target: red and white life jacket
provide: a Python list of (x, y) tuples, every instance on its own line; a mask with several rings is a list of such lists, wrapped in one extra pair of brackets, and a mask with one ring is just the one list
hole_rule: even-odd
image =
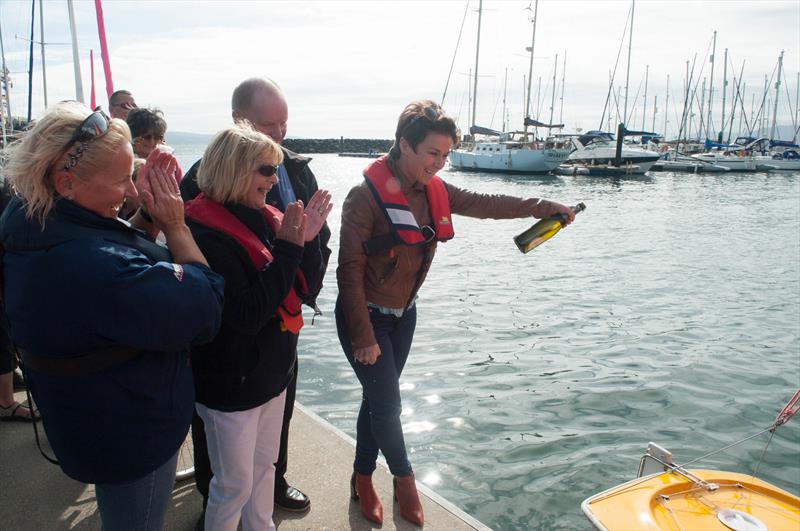
[[(384, 213), (393, 232), (388, 239), (384, 236), (378, 236), (364, 243), (365, 251), (369, 254), (396, 245), (423, 245), (432, 239), (424, 234), (413, 214), (401, 189), (400, 183), (387, 167), (387, 156), (383, 156), (368, 166), (364, 171), (364, 177), (378, 204)], [(447, 190), (439, 176), (434, 176), (425, 187), (433, 223), (434, 239), (443, 242), (453, 238), (454, 234)]]
[[(274, 258), (269, 250), (254, 233), (219, 203), (208, 198), (201, 193), (193, 200), (186, 203), (185, 208), (185, 213), (187, 217), (206, 226), (231, 236), (247, 253), (256, 269), (261, 272)], [(290, 290), (276, 312), (282, 323), (282, 330), (298, 334), (303, 325), (301, 302), (297, 292), (308, 293), (308, 288), (303, 272), (298, 270), (295, 279), (295, 284)], [(278, 222), (282, 221), (283, 214), (280, 210), (265, 204), (260, 211), (274, 233)]]

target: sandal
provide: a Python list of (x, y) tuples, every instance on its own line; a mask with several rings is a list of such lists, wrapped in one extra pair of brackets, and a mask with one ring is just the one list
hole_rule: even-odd
[[(38, 413), (22, 403), (16, 401), (7, 407), (0, 406), (0, 421), (9, 422), (17, 421), (18, 422), (33, 422), (37, 421), (41, 418)], [(20, 408), (24, 408), (21, 412)]]

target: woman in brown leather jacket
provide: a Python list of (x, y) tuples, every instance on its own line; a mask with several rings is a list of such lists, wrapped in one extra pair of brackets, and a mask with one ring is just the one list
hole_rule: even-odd
[(435, 254), (437, 243), (453, 237), (450, 213), (479, 218), (508, 219), (530, 217), (545, 218), (558, 213), (567, 214), (570, 223), (575, 216), (567, 206), (544, 200), (480, 194), (463, 190), (442, 181), (435, 174), (444, 167), (450, 149), (459, 142), (459, 132), (453, 120), (434, 101), (414, 101), (402, 111), (397, 125), (394, 144), (388, 155), (378, 159), (365, 170), (365, 181), (351, 190), (343, 206), (337, 275), (339, 292), (336, 308), (337, 329), (342, 347), (364, 390), (357, 425), (357, 444), (351, 488), (353, 499), (359, 499), (363, 515), (371, 521), (382, 523), (383, 509), (372, 484), (371, 475), (375, 468), (379, 450), (383, 453), (394, 479), (395, 493), (402, 517), (422, 526), (424, 518), (411, 465), (406, 452), (400, 419), (401, 407), (399, 379), (409, 353), (416, 322), (416, 294), (423, 282)]

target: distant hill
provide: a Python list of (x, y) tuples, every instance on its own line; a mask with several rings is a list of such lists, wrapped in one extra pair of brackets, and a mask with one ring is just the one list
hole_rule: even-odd
[(166, 135), (166, 139), (167, 144), (208, 144), (214, 135), (213, 134), (184, 132), (174, 131), (168, 131)]
[[(372, 151), (380, 153), (388, 151), (392, 144), (392, 140), (384, 139), (355, 139), (341, 138), (319, 139), (310, 139), (287, 137), (283, 144), (289, 149), (298, 153), (336, 153), (341, 151), (346, 152), (368, 152)], [(211, 134), (168, 131), (166, 135), (166, 144), (173, 145), (191, 144), (198, 145), (207, 145), (215, 135)]]

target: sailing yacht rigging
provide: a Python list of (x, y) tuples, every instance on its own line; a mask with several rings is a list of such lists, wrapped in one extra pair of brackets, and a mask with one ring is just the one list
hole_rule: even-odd
[[(523, 131), (511, 131), (501, 132), (475, 125), (475, 111), (477, 103), (477, 88), (480, 45), (480, 24), (482, 9), (482, 0), (478, 9), (478, 29), (473, 97), (472, 123), (470, 129), (471, 140), (463, 142), (449, 154), (451, 168), (465, 170), (514, 173), (546, 173), (558, 167), (567, 157), (569, 153), (568, 143), (564, 139), (548, 138), (544, 141), (537, 141), (534, 132), (527, 131), (529, 126), (548, 128), (564, 126), (545, 124), (529, 118), (529, 110), (531, 83), (531, 75), (528, 76), (528, 83), (526, 105), (526, 115)], [(533, 30), (530, 60), (532, 68), (538, 0), (537, 0), (532, 23)], [(485, 137), (477, 141), (475, 135)]]

